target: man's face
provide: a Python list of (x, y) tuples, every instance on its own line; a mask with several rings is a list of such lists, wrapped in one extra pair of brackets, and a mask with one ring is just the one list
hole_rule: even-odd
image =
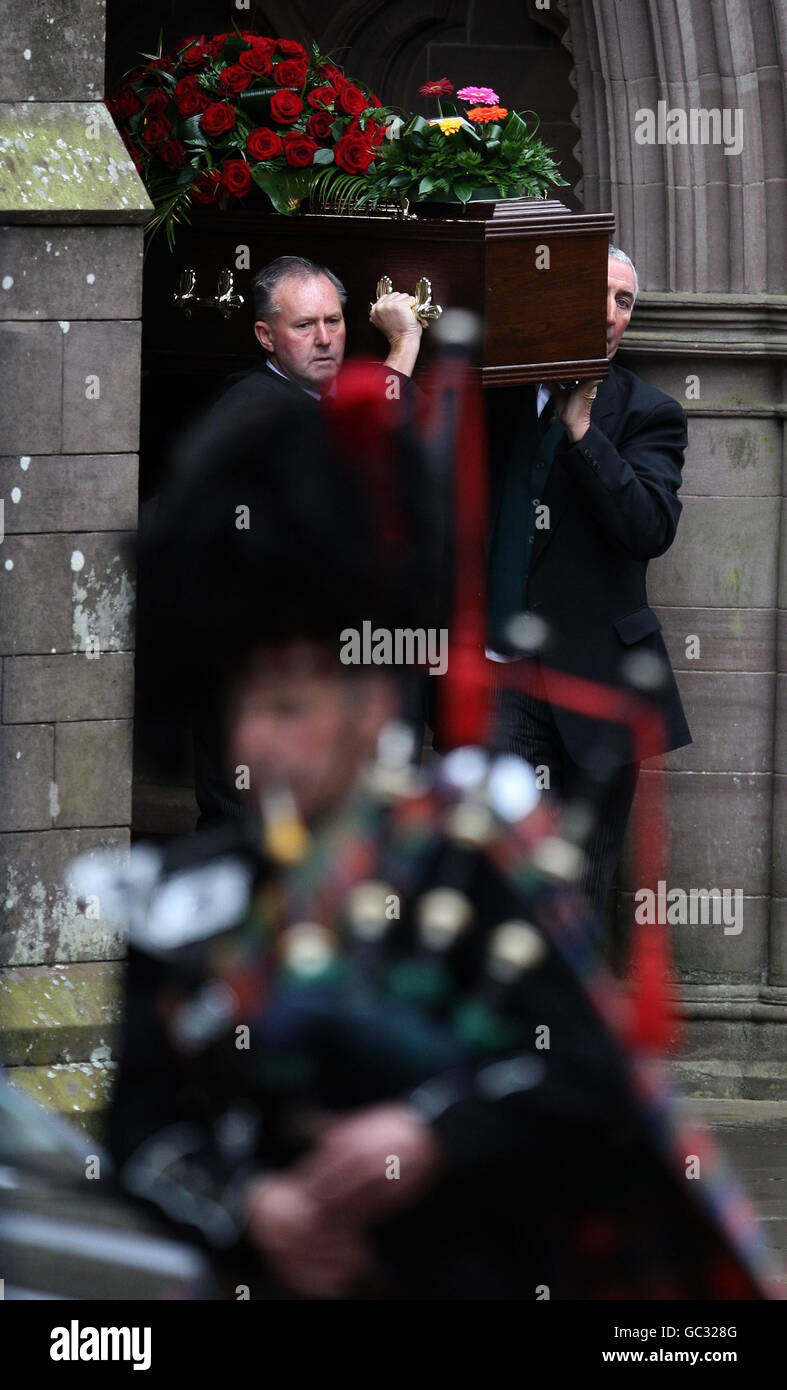
[(329, 670), (303, 671), (291, 659), (269, 654), (260, 656), (252, 670), (238, 683), (230, 707), (228, 746), (231, 767), (248, 766), (250, 777), (249, 796), (255, 803), (264, 789), (285, 785), (292, 792), (301, 815), (308, 821), (320, 815), (344, 797), (359, 777), (363, 764), (373, 755), (382, 725), (393, 715), (395, 702), (388, 681), (378, 674), (351, 677)]
[(302, 387), (325, 394), (334, 380), (343, 362), (346, 331), (342, 308), (337, 291), (324, 275), (304, 277), (288, 276), (279, 285), (274, 297), (280, 312), (255, 323), (255, 334), (274, 365)]
[(632, 269), (620, 260), (610, 257), (608, 261), (608, 285), (606, 330), (608, 359), (612, 359), (629, 324), (635, 296), (635, 281)]

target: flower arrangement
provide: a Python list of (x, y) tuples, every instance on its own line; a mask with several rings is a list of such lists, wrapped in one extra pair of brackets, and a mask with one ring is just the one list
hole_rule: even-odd
[(186, 39), (170, 54), (149, 55), (146, 64), (128, 74), (122, 86), (106, 103), (154, 203), (155, 213), (147, 229), (150, 237), (163, 225), (170, 247), (174, 244), (174, 229), (192, 204), (227, 206), (261, 189), (279, 213), (292, 213), (320, 186), (341, 198), (348, 184), (367, 174), (377, 157), (393, 114), (365, 84), (349, 80), (339, 66), (294, 40), (272, 38), (237, 29), (230, 33)]
[[(551, 185), (565, 184), (549, 148), (535, 136), (539, 121), (534, 112), (518, 113), (501, 105), (498, 94), (488, 87), (466, 86), (455, 93), (465, 107), (464, 112), (444, 99), (455, 91), (447, 77), (423, 85), (419, 90), (423, 96), (438, 98), (438, 117), (429, 119), (414, 115), (397, 133), (397, 138), (384, 147), (370, 174), (371, 187), (397, 191), (401, 197), (416, 201), (431, 197), (467, 203), (475, 194), (490, 197), (520, 195), (543, 196)], [(533, 130), (528, 129), (527, 115), (535, 119)]]
[(530, 130), (522, 114), (506, 109), (489, 87), (464, 87), (455, 94), (465, 111), (444, 100), (454, 91), (447, 77), (424, 85), (421, 94), (438, 98), (438, 116), (431, 120), (415, 115), (404, 118), (382, 103), (365, 84), (350, 80), (335, 62), (295, 40), (269, 37), (236, 28), (232, 33), (188, 38), (167, 54), (141, 55), (148, 61), (128, 74), (122, 86), (106, 103), (154, 204), (155, 212), (147, 228), (148, 239), (162, 226), (172, 248), (177, 223), (188, 218), (192, 204), (225, 207), (263, 193), (278, 213), (293, 214), (307, 201), (313, 206), (329, 200), (335, 208), (373, 210), (382, 203), (443, 199), (465, 204), (474, 196), (543, 195), (550, 184), (565, 184), (546, 146)]

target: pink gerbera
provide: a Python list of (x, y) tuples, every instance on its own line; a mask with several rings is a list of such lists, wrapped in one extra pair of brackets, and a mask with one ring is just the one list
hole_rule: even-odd
[(437, 97), (450, 95), (454, 90), (453, 85), (448, 78), (443, 78), (427, 82), (418, 88), (420, 94), (427, 97)]
[(489, 105), (495, 105), (499, 103), (499, 95), (490, 88), (486, 87), (467, 86), (457, 91), (456, 95), (460, 99), (474, 104)]

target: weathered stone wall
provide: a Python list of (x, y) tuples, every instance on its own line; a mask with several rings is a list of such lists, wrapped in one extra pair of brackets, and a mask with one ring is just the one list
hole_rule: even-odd
[(142, 228), (150, 203), (103, 104), (104, 6), (101, 0), (31, 0), (5, 15), (0, 43), (0, 348), (3, 371), (0, 483), (4, 528), (0, 552), (0, 913), (0, 1050), (19, 1081), (47, 1086), (70, 1112), (72, 1088), (83, 1089), (84, 1073), (74, 1069), (109, 1041), (111, 969), (70, 963), (115, 961), (123, 951), (117, 932), (80, 912), (64, 884), (64, 867), (77, 852), (127, 844), (130, 817), (133, 690), (133, 579), (122, 544), (136, 527)]

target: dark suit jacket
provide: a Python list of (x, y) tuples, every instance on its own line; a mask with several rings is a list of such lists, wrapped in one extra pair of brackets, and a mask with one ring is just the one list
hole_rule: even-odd
[[(681, 509), (678, 493), (687, 438), (686, 417), (679, 403), (613, 363), (608, 378), (599, 386), (587, 434), (573, 447), (566, 437), (557, 448), (542, 500), (549, 508), (549, 528), (536, 531), (527, 586), (527, 608), (547, 621), (553, 638), (542, 664), (616, 688), (622, 688), (621, 661), (627, 653), (640, 650), (656, 652), (666, 663), (666, 686), (659, 701), (664, 718), (663, 738), (651, 737), (647, 756), (692, 742), (657, 617), (648, 605), (646, 578), (648, 560), (664, 553), (673, 542)], [(584, 766), (594, 766), (599, 757), (613, 766), (630, 761), (634, 755), (630, 736), (618, 725), (593, 721), (567, 711), (550, 700), (561, 738), (572, 759)], [(523, 408), (535, 412), (535, 387), (513, 387), (489, 392), (490, 459), (491, 463), (490, 521), (494, 525), (505, 468)]]
[(266, 358), (261, 360), (249, 371), (231, 376), (224, 382), (218, 395), (211, 405), (208, 413), (212, 417), (238, 402), (256, 403), (262, 401), (293, 398), (300, 399), (306, 394), (296, 383), (282, 376), (270, 368)]

